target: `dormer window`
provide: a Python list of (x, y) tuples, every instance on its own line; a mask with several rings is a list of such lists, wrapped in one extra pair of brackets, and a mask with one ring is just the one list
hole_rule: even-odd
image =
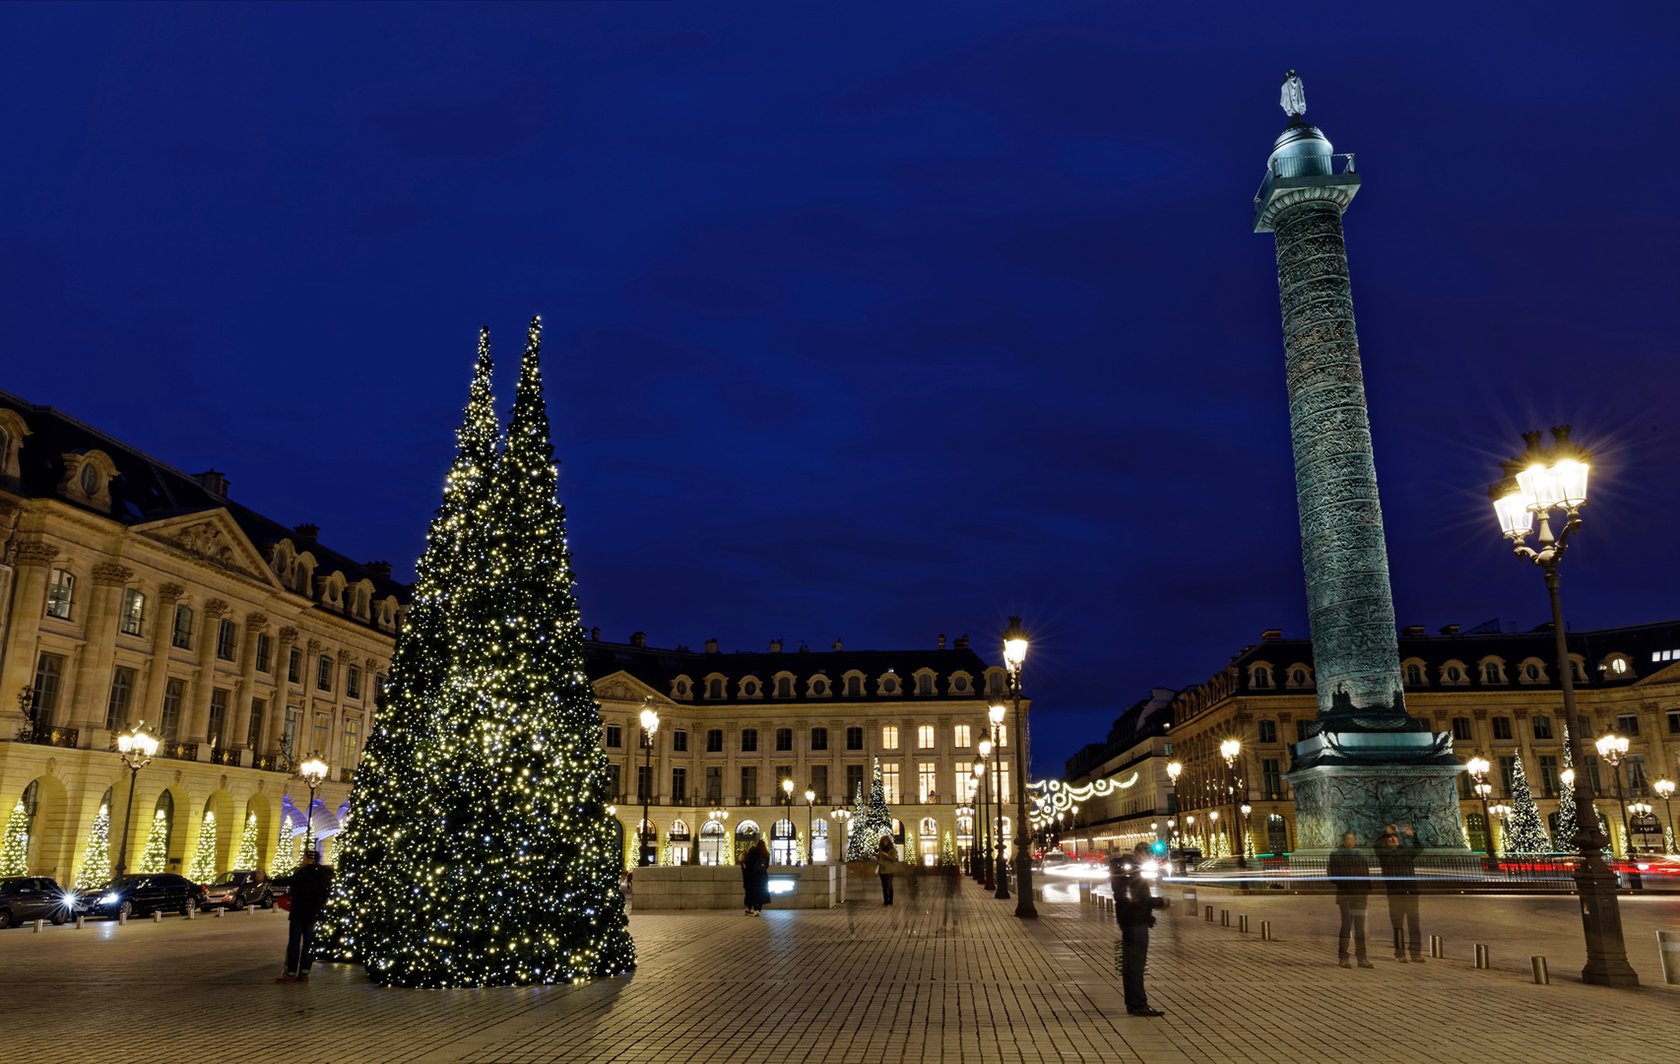
[(1407, 686), (1418, 687), (1423, 686), (1424, 682), (1423, 667), (1416, 663), (1408, 663), (1405, 667), (1405, 681)]
[(810, 694), (815, 697), (827, 697), (829, 693), (829, 685), (828, 680), (824, 677), (819, 676), (814, 678), (810, 681), (809, 688)]
[(740, 686), (740, 692), (742, 697), (747, 698), (756, 698), (760, 696), (761, 689), (758, 679), (749, 677), (742, 680)]
[(14, 483), (20, 478), (19, 452), (24, 438), (31, 434), (23, 418), (14, 411), (7, 409), (0, 409), (0, 479)]
[(1485, 684), (1500, 684), (1504, 683), (1502, 664), (1496, 659), (1485, 659), (1481, 664), (1482, 679)]
[(783, 674), (775, 677), (775, 697), (779, 699), (789, 699), (794, 697), (794, 678), (790, 675)]
[(83, 462), (79, 476), (79, 484), (84, 494), (91, 498), (98, 494), (101, 486), (101, 478), (97, 469), (89, 463)]
[(99, 510), (108, 512), (111, 504), (108, 482), (118, 474), (114, 462), (102, 451), (95, 449), (82, 454), (68, 453), (62, 456), (63, 472), (58, 489), (61, 494)]
[(960, 694), (966, 694), (970, 692), (971, 688), (971, 681), (969, 676), (964, 673), (956, 673), (951, 676), (950, 688), (953, 693)]
[(1268, 689), (1272, 687), (1272, 677), (1270, 668), (1264, 665), (1257, 664), (1252, 667), (1250, 673), (1250, 684), (1253, 689)]
[(887, 674), (880, 679), (878, 688), (883, 695), (891, 696), (899, 693), (899, 682), (897, 676), (892, 674)]

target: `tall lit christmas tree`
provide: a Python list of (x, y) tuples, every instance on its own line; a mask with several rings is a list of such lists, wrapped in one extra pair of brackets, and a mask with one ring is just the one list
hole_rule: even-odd
[(881, 768), (878, 758), (873, 763), (871, 783), (866, 800), (860, 787), (855, 803), (847, 849), (847, 860), (864, 860), (876, 856), (880, 838), (892, 835), (892, 820), (885, 796)]
[(147, 841), (140, 860), (138, 871), (144, 873), (152, 873), (165, 871), (169, 830), (166, 810), (158, 808), (149, 827)]
[(212, 810), (206, 809), (203, 817), (193, 860), (189, 867), (188, 878), (199, 883), (208, 883), (215, 877), (215, 852), (218, 836), (216, 817)]
[(466, 619), (464, 599), (481, 568), (484, 554), (480, 533), (491, 519), (490, 475), (496, 459), (499, 430), (491, 388), (492, 365), (488, 329), (480, 329), (475, 367), (462, 422), (456, 432), (457, 454), (444, 482), (442, 499), (430, 525), (426, 547), (416, 566), (417, 579), (384, 691), (376, 691), (376, 717), (357, 769), (348, 818), (335, 867), (335, 889), (319, 925), (318, 942), (322, 955), (364, 963), (372, 956), (392, 956), (405, 949), (406, 918), (401, 915), (413, 893), (417, 839), (434, 838), (441, 828), (427, 795), (459, 684), (454, 668), (460, 645), (470, 636), (459, 627)]
[(26, 807), (20, 797), (9, 817), (3, 840), (0, 840), (0, 875), (19, 876), (27, 874), (28, 827), (29, 817)]
[(1506, 829), (1506, 852), (1518, 854), (1535, 854), (1551, 852), (1551, 845), (1526, 777), (1520, 754), (1515, 757), (1510, 788), (1510, 803), (1512, 811)]
[(109, 844), (110, 814), (108, 805), (102, 803), (92, 823), (82, 859), (76, 868), (75, 887), (79, 890), (88, 890), (106, 883), (111, 875)]
[(288, 831), (283, 831), (270, 862), (268, 872), (271, 877), (289, 876), (299, 864), (298, 851), (298, 836)]
[(240, 843), (235, 861), (235, 868), (242, 870), (256, 869), (259, 863), (258, 842), (259, 837), (257, 815), (253, 812), (248, 815), (243, 829)]

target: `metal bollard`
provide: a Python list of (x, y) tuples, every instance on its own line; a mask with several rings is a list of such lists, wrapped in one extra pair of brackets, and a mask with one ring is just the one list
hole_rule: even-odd
[(1263, 920), (1261, 923), (1261, 939), (1264, 941), (1272, 941), (1273, 939), (1270, 920)]
[(1212, 922), (1214, 918), (1214, 907), (1210, 905), (1204, 906), (1204, 909), (1206, 922)]
[(1396, 956), (1403, 956), (1405, 952), (1405, 945), (1403, 929), (1396, 926), (1393, 930), (1393, 945)]
[(219, 919), (223, 917), (225, 910), (221, 908), (214, 909), (214, 918)]
[(75, 918), (75, 929), (83, 929), (85, 925), (85, 915), (78, 914)]
[(1541, 985), (1549, 985), (1549, 974), (1545, 956), (1535, 955), (1530, 957), (1534, 983)]
[(1220, 920), (1221, 926), (1228, 927), (1230, 926), (1230, 915), (1229, 910), (1223, 909), (1220, 912)]
[(125, 926), (128, 921), (128, 917), (126, 913), (119, 913), (117, 919), (118, 926)]
[(1430, 935), (1430, 957), (1437, 959), (1445, 959), (1444, 941), (1440, 935)]
[(161, 923), (162, 912), (158, 910), (154, 910), (152, 914), (152, 921), (155, 923)]
[[(195, 905), (187, 909), (185, 915), (188, 920), (196, 919), (197, 913), (197, 909)], [(220, 911), (218, 910), (218, 915)]]
[(1680, 985), (1680, 931), (1657, 931), (1659, 954), (1659, 960), (1665, 983), (1669, 985)]
[(37, 919), (33, 921), (33, 929), (34, 933), (39, 933), (42, 931), (45, 921), (41, 919)]
[(1475, 944), (1475, 969), (1484, 970), (1491, 968), (1489, 950), (1488, 946), (1481, 944)]
[(1249, 917), (1245, 914), (1239, 914), (1238, 919), (1238, 931), (1246, 934), (1249, 930)]

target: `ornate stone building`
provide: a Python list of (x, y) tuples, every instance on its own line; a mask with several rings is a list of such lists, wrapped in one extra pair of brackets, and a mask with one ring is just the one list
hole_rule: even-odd
[[(1111, 773), (1110, 761), (1121, 749), (1144, 751), (1156, 762), (1181, 761), (1175, 819), (1198, 818), (1187, 833), (1211, 851), (1210, 813), (1221, 813), (1219, 832), (1225, 833), (1231, 817), (1227, 767), (1219, 749), (1228, 738), (1241, 743), (1235, 773), (1239, 799), (1250, 804), (1246, 849), (1252, 853), (1283, 853), (1296, 846), (1294, 798), (1284, 776), (1291, 768), (1291, 745), (1304, 736), (1318, 709), (1311, 644), (1273, 630), (1235, 655), (1223, 670), (1172, 698), (1170, 725), (1128, 729), (1105, 744), (1087, 748), (1067, 765), (1070, 782)], [(1451, 625), (1430, 636), (1420, 626), (1403, 629), (1398, 640), (1408, 710), (1436, 730), (1453, 733), (1456, 753), (1465, 760), (1480, 755), (1492, 763), (1493, 802), (1508, 801), (1518, 757), (1548, 831), (1555, 837), (1565, 724), (1549, 626), (1527, 632), (1471, 631)], [(1668, 812), (1651, 787), (1658, 778), (1680, 779), (1680, 621), (1568, 634), (1580, 718), (1574, 723), (1589, 753), (1596, 739), (1611, 730), (1630, 739), (1630, 753), (1619, 770), (1626, 799), (1651, 802), (1653, 815), (1629, 818), (1634, 846), (1661, 849)], [(1148, 810), (1116, 810), (1104, 833), (1138, 838), (1171, 815), (1171, 788)], [(1585, 767), (1613, 838), (1621, 835), (1614, 773), (1593, 754)], [(1466, 774), (1458, 778), (1459, 811), (1473, 849), (1486, 849), (1487, 826)], [(1165, 739), (1159, 747), (1149, 747), (1151, 736)]]
[[(972, 818), (956, 816), (956, 809), (971, 798), (977, 743), (986, 736), (988, 705), (1006, 689), (1004, 669), (986, 665), (963, 638), (930, 650), (848, 651), (837, 641), (830, 651), (784, 650), (778, 640), (764, 653), (720, 653), (714, 640), (702, 651), (650, 648), (639, 632), (626, 644), (600, 642), (596, 631), (587, 644), (589, 673), (602, 706), (603, 742), (611, 763), (630, 864), (644, 790), (650, 798), (650, 837), (658, 840), (660, 863), (732, 861), (737, 843), (762, 834), (779, 863), (806, 853), (805, 839), (813, 838), (812, 856), (820, 862), (837, 853), (843, 839), (830, 810), (850, 803), (860, 783), (866, 787), (877, 758), (900, 842), (925, 861), (935, 860), (946, 834), (962, 852), (971, 845)], [(650, 753), (642, 745), (639, 714), (648, 698), (661, 717)], [(1013, 758), (1013, 737), (1005, 728), (1003, 752)], [(781, 781), (792, 780), (791, 817)], [(1007, 789), (1014, 779), (1006, 769), (1001, 778)], [(806, 789), (816, 796), (807, 809)]]
[[(322, 545), (312, 525), (282, 526), (229, 499), (227, 479), (218, 473), (184, 474), (58, 411), (0, 392), (0, 805), (0, 817), (23, 815), (28, 835), (28, 871), (69, 882), (78, 874), (100, 806), (109, 806), (109, 858), (115, 864), (128, 811), (129, 776), (114, 750), (115, 735), (139, 722), (162, 740), (157, 757), (137, 777), (127, 862), (132, 869), (157, 820), (169, 869), (183, 871), (207, 858), (217, 871), (231, 867), (248, 821), (255, 817), (259, 857), (267, 862), (282, 832), (283, 800), (292, 795), (301, 811), (308, 790), (291, 775), (296, 761), (316, 753), (332, 766), (316, 815), (325, 826), (347, 796), (408, 594), (385, 563), (356, 563)], [(200, 847), (201, 828), (208, 822), (217, 833)]]

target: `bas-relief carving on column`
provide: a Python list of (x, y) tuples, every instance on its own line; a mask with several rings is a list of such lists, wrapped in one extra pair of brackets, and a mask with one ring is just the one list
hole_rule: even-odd
[(1298, 834), (1297, 851), (1323, 852), (1335, 848), (1343, 832), (1355, 831), (1362, 846), (1369, 846), (1388, 823), (1412, 823), (1425, 848), (1463, 852), (1467, 848), (1458, 819), (1457, 795), (1454, 788), (1458, 767), (1447, 765), (1409, 768), (1319, 767), (1296, 775), (1292, 780)]

